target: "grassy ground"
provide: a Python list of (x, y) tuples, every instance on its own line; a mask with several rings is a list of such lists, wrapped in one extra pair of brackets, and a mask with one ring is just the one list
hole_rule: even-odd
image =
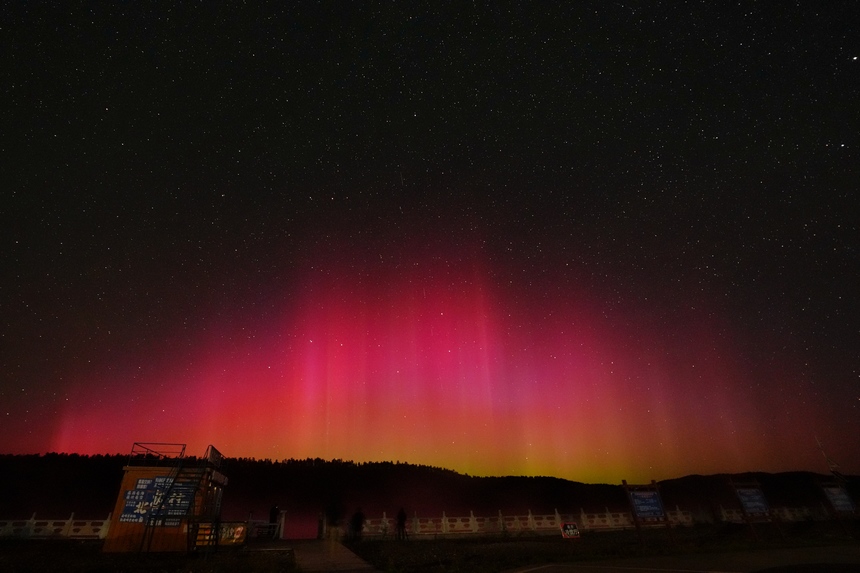
[[(564, 539), (560, 536), (529, 536), (488, 538), (444, 539), (398, 542), (379, 540), (367, 540), (347, 546), (380, 571), (421, 573), (450, 572), (490, 573), (530, 565), (587, 561), (638, 556), (733, 551), (752, 549), (858, 543), (835, 524), (823, 523), (798, 524), (784, 524), (780, 527), (770, 524), (757, 524), (752, 532), (748, 526), (729, 524), (665, 530), (644, 530), (641, 541), (635, 530), (601, 533), (587, 532), (578, 540)], [(853, 534), (859, 539), (857, 524), (852, 524)]]

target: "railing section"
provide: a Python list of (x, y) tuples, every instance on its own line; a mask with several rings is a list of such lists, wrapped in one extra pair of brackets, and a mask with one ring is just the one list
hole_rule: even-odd
[(0, 537), (38, 538), (105, 539), (111, 522), (111, 513), (103, 520), (83, 520), (75, 519), (73, 512), (68, 519), (37, 519), (35, 512), (30, 519), (22, 520), (6, 520), (0, 519)]
[[(534, 515), (530, 510), (527, 515), (505, 515), (499, 512), (497, 516), (475, 516), (473, 511), (467, 516), (448, 516), (444, 511), (440, 517), (414, 516), (406, 521), (406, 533), (410, 536), (420, 537), (446, 535), (460, 535), (542, 533), (558, 533), (564, 523), (575, 522), (581, 530), (615, 530), (635, 527), (632, 515), (626, 512), (613, 512), (607, 509), (605, 513), (587, 513), (582, 509), (579, 515), (554, 513)], [(395, 537), (396, 521), (383, 513), (382, 518), (371, 518), (366, 520), (362, 531), (362, 536), (375, 537)], [(670, 523), (677, 526), (693, 526), (693, 513), (676, 509), (667, 513)], [(337, 531), (335, 535), (346, 535), (347, 531)]]

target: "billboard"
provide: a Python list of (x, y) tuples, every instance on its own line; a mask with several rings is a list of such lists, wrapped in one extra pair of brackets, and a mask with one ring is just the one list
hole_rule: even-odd
[(638, 490), (629, 490), (630, 499), (635, 515), (640, 519), (661, 519), (665, 518), (665, 514), (659, 492), (655, 489), (642, 489)]
[(822, 488), (829, 502), (835, 511), (841, 513), (853, 513), (855, 509), (854, 504), (847, 492), (842, 486), (823, 486)]
[(124, 492), (124, 504), (118, 520), (122, 523), (143, 523), (147, 522), (151, 525), (170, 527), (179, 527), (182, 516), (187, 516), (195, 498), (195, 485), (184, 483), (174, 485), (171, 477), (162, 475), (153, 477), (141, 477), (136, 480), (135, 487)]
[(760, 488), (752, 487), (736, 487), (736, 493), (741, 503), (743, 511), (749, 515), (769, 514), (769, 506)]

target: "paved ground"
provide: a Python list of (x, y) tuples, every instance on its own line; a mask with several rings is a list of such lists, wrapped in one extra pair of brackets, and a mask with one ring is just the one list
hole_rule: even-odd
[(293, 540), (266, 543), (253, 546), (252, 550), (263, 551), (281, 551), (289, 549), (293, 551), (297, 565), (303, 573), (337, 572), (344, 573), (366, 573), (374, 570), (371, 566), (341, 544), (333, 540)]
[[(757, 572), (780, 573), (860, 573), (860, 545), (828, 547), (805, 547), (790, 549), (769, 549), (719, 553), (620, 559), (603, 561), (592, 561), (581, 564), (551, 564), (513, 569), (508, 573), (753, 573)], [(375, 570), (371, 566), (341, 544), (332, 540), (294, 540), (273, 542), (258, 545), (252, 550), (271, 551), (281, 551), (292, 550), (297, 564), (303, 573), (337, 572), (342, 573), (367, 573)]]
[(860, 572), (860, 546), (838, 546), (769, 550), (762, 550), (712, 554), (653, 557), (563, 565), (558, 564), (526, 567), (513, 570), (509, 573), (750, 573), (764, 571), (776, 573), (839, 573)]

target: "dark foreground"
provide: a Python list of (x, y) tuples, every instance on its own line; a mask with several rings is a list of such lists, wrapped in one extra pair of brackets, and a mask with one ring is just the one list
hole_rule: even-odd
[[(635, 567), (651, 563), (657, 566), (664, 557), (678, 561), (700, 562), (704, 556), (715, 561), (732, 562), (732, 559), (718, 559), (721, 554), (748, 553), (750, 563), (763, 563), (762, 567), (743, 568), (739, 565), (722, 571), (753, 571), (766, 568), (768, 561), (754, 559), (756, 553), (808, 548), (815, 559), (826, 559), (830, 553), (842, 561), (857, 559), (852, 567), (833, 569), (840, 571), (860, 571), (860, 528), (856, 522), (843, 528), (834, 523), (806, 523), (793, 524), (758, 524), (753, 531), (747, 526), (729, 524), (701, 526), (671, 530), (646, 530), (640, 538), (634, 530), (585, 534), (578, 540), (564, 539), (560, 536), (459, 539), (407, 542), (364, 541), (347, 546), (380, 571), (424, 572), (453, 571), (484, 573), (539, 568), (540, 573), (553, 573), (563, 569), (546, 567), (553, 564), (616, 565)], [(658, 566), (657, 569), (677, 569), (670, 566)], [(734, 563), (742, 563), (745, 559), (735, 559)], [(841, 548), (847, 548), (847, 558)], [(689, 564), (682, 569), (690, 570)], [(700, 570), (715, 570), (710, 567)]]
[(283, 551), (273, 551), (223, 550), (211, 555), (189, 556), (185, 554), (130, 554), (105, 553), (101, 551), (102, 541), (32, 540), (0, 540), (0, 573), (141, 573), (156, 572), (163, 573), (203, 573), (238, 572), (275, 573), (296, 571), (294, 554), (285, 546)]
[[(855, 521), (843, 529), (834, 523), (809, 523), (757, 526), (754, 531), (739, 525), (713, 525), (672, 530), (648, 530), (639, 538), (635, 531), (588, 533), (578, 540), (563, 539), (559, 536), (518, 536), (489, 538), (427, 539), (413, 541), (367, 540), (345, 545), (378, 571), (427, 573), (434, 572), (459, 572), (482, 573), (536, 569), (543, 573), (575, 572), (590, 566), (632, 568), (643, 570), (689, 570), (695, 563), (700, 571), (758, 571), (777, 566), (806, 563), (793, 569), (779, 569), (774, 571), (860, 571), (860, 528)], [(106, 554), (101, 552), (101, 542), (0, 540), (0, 572), (134, 573), (273, 572), (341, 570), (323, 561), (320, 568), (297, 565), (296, 555), (313, 543), (323, 548), (334, 542), (281, 542), (220, 551), (214, 555), (187, 556), (183, 554)]]

